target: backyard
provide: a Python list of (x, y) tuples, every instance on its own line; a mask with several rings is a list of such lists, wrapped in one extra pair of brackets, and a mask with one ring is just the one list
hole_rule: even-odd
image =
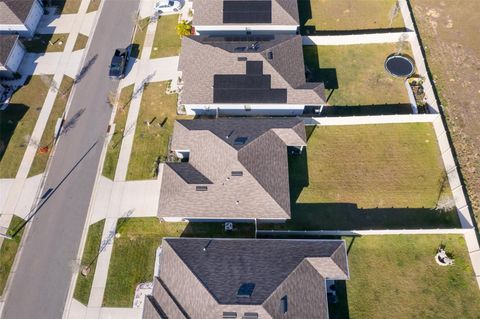
[(41, 110), (48, 91), (47, 85), (41, 80), (40, 76), (32, 76), (26, 80), (25, 84), (14, 93), (7, 108), (0, 112), (0, 178), (14, 178), (18, 170), (38, 117)]
[[(23, 229), (18, 232), (18, 234), (12, 239), (4, 239), (2, 244), (0, 248), (0, 296), (2, 296), (12, 267), (13, 265), (16, 254), (19, 247), (23, 232)], [(14, 215), (10, 223), (8, 234), (13, 236), (13, 231), (17, 231), (18, 227), (25, 221), (19, 217)]]
[(64, 76), (60, 85), (45, 128), (43, 132), (42, 137), (38, 146), (38, 149), (31, 167), (30, 168), (29, 177), (42, 173), (43, 173), (46, 167), (53, 145), (57, 120), (62, 117), (73, 85), (74, 80), (68, 76)]
[(394, 77), (388, 74), (384, 68), (385, 59), (390, 55), (399, 51), (408, 55), (411, 51), (407, 42), (395, 43), (371, 44), (331, 46), (304, 46), (304, 59), (309, 72), (308, 80), (324, 82), (326, 90), (325, 95), (329, 98), (327, 104), (337, 106), (355, 106), (362, 105), (366, 106), (373, 105), (379, 106), (390, 105), (398, 106), (398, 112), (406, 105), (409, 112), (411, 112), (407, 93), (403, 79)]
[(156, 250), (159, 246), (163, 237), (250, 237), (254, 237), (254, 224), (247, 224), (235, 223), (233, 231), (229, 233), (224, 232), (224, 223), (162, 223), (156, 218), (132, 218), (128, 219), (119, 219), (117, 226), (117, 232), (121, 236), (115, 239), (109, 269), (103, 303), (103, 307), (132, 307), (135, 289), (138, 284), (144, 282), (151, 282), (153, 278), (155, 255)]
[(57, 52), (63, 52), (67, 40), (69, 35), (68, 33), (58, 33), (56, 34), (35, 34), (32, 39), (23, 38), (22, 43), (25, 47), (27, 52), (32, 53)]
[(176, 27), (178, 23), (179, 15), (168, 15), (164, 16), (159, 16), (156, 30), (151, 54), (150, 59), (174, 56), (178, 56), (180, 52), (181, 40), (178, 34), (177, 35)]
[(143, 92), (139, 115), (137, 120), (133, 145), (127, 173), (127, 180), (132, 180), (151, 179), (157, 177), (157, 172), (158, 164), (166, 160), (168, 153), (168, 146), (174, 123), (177, 118), (190, 118), (186, 116), (177, 116), (177, 94), (167, 94), (166, 91), (169, 82), (149, 82)]
[[(104, 228), (105, 220), (104, 219), (94, 224), (90, 225), (87, 236), (85, 246), (82, 257), (81, 266), (78, 276), (74, 292), (74, 298), (81, 302), (82, 304), (87, 305), (89, 299), (97, 262), (103, 229)], [(88, 266), (90, 270), (87, 276), (83, 276), (81, 273), (83, 266)]]
[(301, 30), (305, 34), (314, 34), (315, 32), (330, 31), (362, 30), (383, 29), (395, 29), (404, 27), (402, 16), (400, 11), (396, 5), (397, 0), (364, 0), (360, 1), (356, 0), (298, 0)]
[[(480, 311), (480, 292), (476, 283), (463, 236), (457, 235), (386, 235), (382, 236), (367, 236), (346, 239), (348, 248), (351, 243), (348, 255), (350, 278), (346, 283), (346, 299), (344, 289), (339, 291), (339, 302), (336, 306), (340, 318), (477, 318)], [(436, 264), (434, 257), (437, 249), (441, 244), (445, 245), (446, 252), (452, 254), (454, 259), (454, 266), (443, 267)]]
[(309, 137), (306, 150), (302, 156), (291, 156), (289, 161), (292, 208), (292, 218), (283, 225), (262, 225), (263, 229), (273, 228), (312, 229), (350, 229), (458, 227), (458, 218), (455, 211), (451, 193), (443, 166), (433, 128), (430, 123), (335, 126), (309, 127)]
[(131, 131), (125, 129), (129, 108), (133, 93), (134, 88), (134, 84), (125, 87), (121, 90), (117, 108), (114, 121), (115, 125), (115, 130), (110, 141), (108, 146), (104, 164), (102, 174), (107, 177), (113, 180), (115, 176), (115, 173), (118, 160), (123, 139), (124, 136)]

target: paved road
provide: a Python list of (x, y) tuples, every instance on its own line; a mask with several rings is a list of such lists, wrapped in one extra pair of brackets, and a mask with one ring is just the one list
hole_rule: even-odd
[(69, 129), (60, 139), (46, 182), (44, 190), (53, 189), (43, 206), (38, 211), (32, 225), (21, 256), (18, 269), (13, 278), (10, 292), (6, 300), (2, 318), (11, 319), (56, 319), (62, 316), (73, 271), (86, 218), (107, 126), (112, 111), (106, 102), (108, 92), (115, 89), (118, 84), (108, 79), (108, 67), (114, 48), (128, 46), (134, 26), (131, 17), (138, 7), (139, 0), (106, 0), (97, 25), (85, 63), (90, 66), (76, 86), (71, 106), (66, 122)]

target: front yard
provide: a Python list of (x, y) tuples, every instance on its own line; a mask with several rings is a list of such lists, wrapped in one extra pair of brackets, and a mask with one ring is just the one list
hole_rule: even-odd
[(159, 16), (157, 26), (154, 39), (150, 59), (174, 56), (178, 56), (180, 52), (181, 40), (178, 34), (177, 35), (176, 27), (178, 23), (179, 15), (168, 15), (164, 16)]
[(169, 140), (172, 133), (174, 121), (178, 118), (191, 118), (186, 116), (177, 116), (177, 94), (166, 94), (166, 89), (170, 82), (153, 82), (147, 84), (143, 92), (139, 115), (137, 120), (133, 145), (127, 173), (127, 180), (132, 180), (151, 179), (157, 177), (157, 172), (158, 164), (167, 158)]
[(0, 112), (0, 178), (14, 178), (22, 160), (24, 154), (45, 99), (48, 92), (48, 86), (41, 80), (40, 76), (33, 76), (28, 78), (24, 85), (14, 93), (7, 108)]
[[(340, 318), (478, 318), (480, 311), (480, 292), (476, 283), (464, 239), (458, 235), (386, 235), (358, 237), (347, 239), (347, 247), (351, 244), (348, 256), (350, 275), (350, 280), (346, 282), (346, 297), (345, 290), (339, 293), (339, 302), (337, 306)], [(455, 259), (453, 266), (444, 267), (437, 265), (434, 259), (436, 251), (440, 244), (446, 245), (446, 252), (452, 254)]]
[[(23, 229), (12, 239), (4, 239), (2, 244), (0, 248), (0, 296), (2, 296), (12, 267), (14, 262), (15, 257), (20, 244), (21, 239), (23, 234)], [(24, 221), (23, 219), (19, 217), (14, 215), (10, 223), (8, 234), (12, 235)]]
[[(432, 125), (428, 123), (337, 126), (325, 126), (309, 127), (310, 135), (304, 155), (297, 157), (291, 157), (289, 161), (292, 208), (292, 218), (284, 225), (262, 225), (263, 229), (273, 228), (306, 229), (360, 229), (456, 227), (459, 223), (457, 216)], [(434, 209), (438, 206), (445, 209)]]
[[(337, 46), (304, 46), (304, 57), (306, 66), (309, 71), (309, 81), (320, 81), (325, 83), (326, 90), (325, 95), (330, 97), (327, 104), (338, 106), (375, 105), (396, 104), (408, 104), (409, 100), (403, 79), (396, 78), (388, 74), (384, 67), (385, 58), (398, 51), (399, 44), (393, 43), (378, 44), (347, 45)], [(411, 52), (409, 45), (402, 44), (402, 53), (407, 54)]]
[(53, 146), (56, 124), (58, 119), (62, 118), (73, 84), (74, 80), (68, 76), (64, 76), (60, 85), (45, 128), (43, 132), (42, 137), (38, 146), (39, 147), (29, 172), (29, 177), (45, 172), (44, 171)]
[(57, 34), (35, 34), (32, 39), (23, 38), (22, 43), (25, 47), (27, 52), (32, 53), (58, 52), (63, 52), (67, 40), (69, 35), (68, 33), (59, 33)]
[(138, 284), (144, 282), (151, 282), (153, 278), (155, 257), (155, 253), (160, 244), (163, 237), (243, 237), (254, 238), (254, 224), (248, 224), (234, 223), (234, 230), (230, 233), (224, 232), (224, 223), (162, 223), (156, 218), (131, 218), (129, 219), (119, 219), (117, 226), (117, 232), (121, 236), (115, 239), (109, 269), (103, 303), (103, 307), (132, 307), (135, 289)]
[(401, 11), (395, 8), (396, 0), (298, 0), (301, 29), (303, 34), (312, 34), (323, 31), (337, 31), (356, 30), (404, 28)]

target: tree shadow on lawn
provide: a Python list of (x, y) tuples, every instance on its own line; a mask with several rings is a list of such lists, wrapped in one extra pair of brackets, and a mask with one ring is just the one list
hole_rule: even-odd
[(10, 141), (18, 125), (29, 109), (28, 105), (22, 104), (10, 104), (6, 109), (0, 112), (0, 162), (4, 155)]
[(322, 68), (319, 62), (319, 58), (317, 46), (314, 45), (304, 46), (303, 52), (306, 76), (307, 82), (323, 82), (326, 90), (334, 90), (339, 88), (336, 69), (334, 68)]

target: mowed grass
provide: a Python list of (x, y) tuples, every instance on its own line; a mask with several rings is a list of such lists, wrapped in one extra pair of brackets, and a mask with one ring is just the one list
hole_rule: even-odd
[(308, 140), (307, 150), (308, 154), (308, 172), (309, 186), (303, 190), (298, 200), (303, 203), (324, 202), (356, 203), (359, 207), (370, 208), (435, 207), (444, 187), (447, 182), (433, 126), (429, 123), (337, 126), (317, 126)]
[(59, 33), (57, 34), (35, 34), (32, 39), (23, 38), (22, 43), (25, 47), (27, 52), (32, 53), (57, 52), (63, 52), (67, 40), (69, 35), (68, 33)]
[(114, 121), (115, 125), (115, 130), (108, 146), (104, 164), (102, 174), (107, 177), (113, 180), (114, 178), (123, 138), (127, 134), (133, 134), (132, 129), (125, 129), (130, 104), (134, 88), (134, 84), (125, 87), (121, 90), (118, 105), (116, 112)]
[(86, 47), (88, 40), (88, 36), (85, 35), (81, 33), (78, 33), (74, 46), (73, 51), (75, 51), (83, 49)]
[(14, 178), (18, 170), (24, 154), (45, 99), (48, 92), (48, 87), (40, 78), (40, 76), (33, 76), (28, 78), (24, 85), (14, 93), (10, 101), (10, 105), (4, 110), (0, 112), (0, 178)]
[[(102, 234), (105, 222), (105, 219), (89, 226), (89, 228), (82, 258), (81, 267), (78, 275), (74, 292), (74, 298), (81, 302), (83, 304), (87, 306), (95, 273), (96, 265), (100, 247)], [(90, 271), (87, 276), (82, 276), (81, 271), (84, 266), (90, 266)]]
[[(55, 127), (58, 119), (62, 117), (72, 88), (74, 80), (68, 76), (64, 76), (61, 83), (51, 111), (40, 141), (38, 149), (28, 175), (30, 177), (44, 172), (53, 146), (55, 131)], [(47, 152), (40, 152), (40, 148), (44, 147), (48, 147)]]
[(354, 30), (400, 28), (404, 27), (401, 11), (398, 9), (398, 14), (394, 16), (392, 20), (389, 18), (397, 0), (298, 0), (300, 20), (302, 27), (313, 27), (315, 31), (335, 31)]
[(137, 23), (133, 39), (132, 44), (131, 56), (135, 58), (141, 58), (141, 54), (143, 49), (145, 39), (148, 25), (150, 22), (150, 18), (148, 17), (141, 20)]
[[(476, 283), (463, 237), (458, 235), (386, 235), (357, 237), (353, 241), (348, 256), (350, 279), (346, 284), (347, 301), (341, 293), (339, 306), (348, 303), (340, 317), (361, 318), (478, 318), (480, 313), (480, 292)], [(455, 260), (453, 266), (443, 267), (436, 264), (434, 257), (440, 244), (446, 245), (446, 252), (452, 254)], [(352, 240), (347, 238), (347, 247)]]
[(103, 307), (132, 307), (135, 289), (139, 283), (152, 281), (153, 277), (156, 250), (160, 245), (163, 237), (240, 237), (254, 238), (254, 227), (252, 223), (247, 224), (235, 223), (234, 230), (230, 233), (224, 232), (224, 223), (162, 223), (156, 218), (130, 218), (118, 220), (117, 231), (121, 236), (115, 239), (108, 274), (103, 303)]
[(87, 9), (87, 13), (94, 12), (92, 11), (97, 11), (101, 3), (101, 0), (90, 0), (89, 5)]
[[(14, 262), (15, 257), (20, 244), (21, 239), (23, 234), (23, 229), (12, 239), (4, 239), (0, 249), (0, 296), (2, 296), (12, 267)], [(24, 221), (23, 219), (19, 217), (14, 215), (10, 223), (8, 234), (12, 235)]]
[(180, 52), (181, 40), (179, 36), (176, 31), (176, 27), (178, 23), (179, 15), (168, 15), (164, 16), (160, 16), (158, 20), (157, 26), (154, 39), (150, 59), (159, 58), (163, 57), (178, 56)]
[[(459, 227), (458, 217), (454, 208), (448, 181), (445, 174), (434, 131), (431, 123), (410, 123), (402, 124), (335, 126), (308, 127), (311, 133), (304, 156), (290, 157), (289, 161), (292, 219), (283, 224), (273, 224), (259, 225), (263, 229), (296, 229), (303, 230), (336, 229), (390, 229)], [(438, 203), (448, 203), (443, 210), (435, 209)]]
[[(151, 179), (156, 177), (156, 171), (159, 163), (165, 161), (168, 155), (168, 149), (169, 139), (172, 133), (174, 121), (178, 118), (191, 118), (186, 116), (177, 116), (177, 94), (166, 94), (166, 89), (169, 82), (154, 82), (147, 84), (143, 92), (139, 115), (137, 119), (134, 140), (127, 175), (127, 180), (132, 180)], [(145, 124), (150, 122), (150, 125)]]
[[(58, 13), (63, 14), (73, 14), (78, 13), (82, 0), (52, 0), (51, 3), (52, 5), (57, 7), (58, 9)], [(47, 3), (48, 5), (48, 0)]]
[[(330, 97), (327, 104), (344, 106), (367, 105), (404, 104), (409, 102), (407, 93), (403, 79), (396, 78), (387, 73), (384, 67), (385, 58), (398, 51), (398, 44), (392, 43), (378, 44), (347, 45), (337, 46), (303, 46), (305, 63), (311, 74), (309, 81), (320, 81), (325, 83), (326, 90), (325, 95)], [(401, 52), (408, 55), (411, 51), (408, 42)]]

